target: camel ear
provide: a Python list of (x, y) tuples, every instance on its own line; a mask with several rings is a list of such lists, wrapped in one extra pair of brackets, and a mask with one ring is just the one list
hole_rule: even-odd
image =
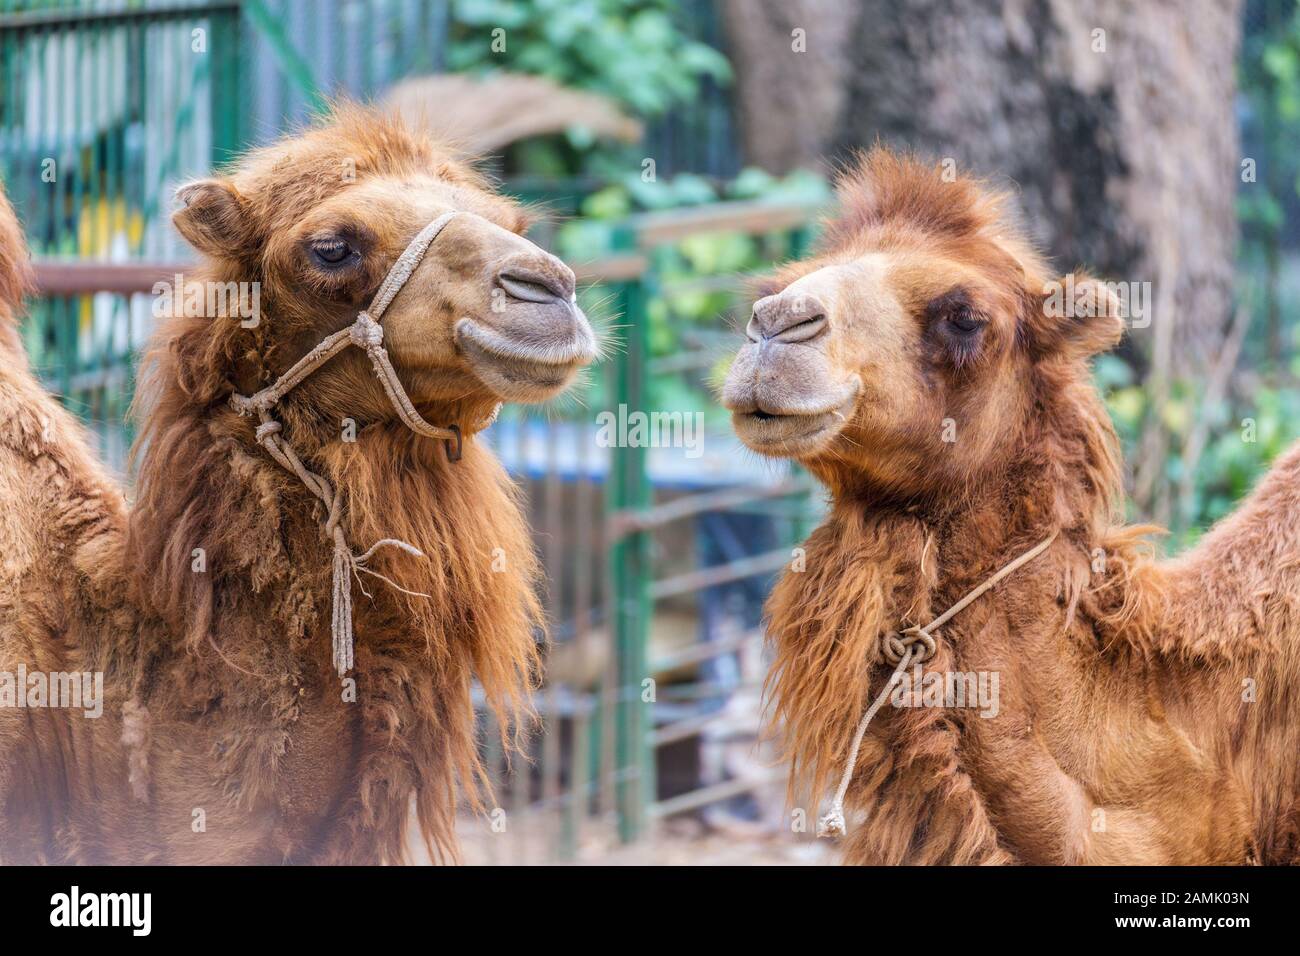
[(1035, 351), (1042, 355), (1061, 354), (1084, 360), (1118, 345), (1125, 329), (1124, 317), (1128, 311), (1114, 284), (1107, 283), (1081, 272), (1074, 272), (1046, 284), (1042, 290), (1033, 324)]
[(248, 233), (244, 203), (232, 185), (220, 179), (205, 179), (188, 183), (177, 190), (175, 197), (179, 207), (173, 216), (173, 222), (179, 232), (197, 251), (211, 256), (234, 257), (244, 245)]

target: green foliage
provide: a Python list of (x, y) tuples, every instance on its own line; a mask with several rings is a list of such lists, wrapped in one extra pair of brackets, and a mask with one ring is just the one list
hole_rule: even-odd
[[(1176, 383), (1160, 416), (1172, 440), (1162, 478), (1172, 488), (1181, 489), (1183, 478), (1182, 450), (1198, 420), (1205, 417), (1206, 443), (1195, 468), (1186, 512), (1172, 514), (1170, 548), (1173, 552), (1192, 544), (1211, 524), (1235, 510), (1278, 455), (1296, 438), (1300, 415), (1300, 386), (1259, 386), (1248, 399), (1224, 400), (1208, 408), (1202, 408), (1199, 388), (1194, 384)], [(1126, 461), (1134, 462), (1146, 416), (1153, 414), (1147, 390), (1133, 382), (1131, 369), (1119, 358), (1104, 356), (1098, 363), (1094, 374), (1124, 447)]]
[[(499, 68), (545, 76), (566, 86), (605, 94), (639, 115), (652, 117), (693, 98), (705, 76), (723, 83), (731, 79), (730, 64), (720, 52), (685, 35), (675, 19), (678, 5), (674, 0), (533, 0), (527, 4), (502, 0), (454, 0), (449, 65), (452, 71), (485, 71)], [(505, 54), (492, 52), (493, 30), (504, 29)]]
[(1241, 261), (1243, 269), (1262, 274), (1263, 308), (1276, 310), (1281, 250), (1289, 235), (1293, 246), (1296, 229), (1290, 220), (1300, 208), (1300, 6), (1294, 2), (1259, 3), (1255, 17), (1249, 18), (1242, 42), (1239, 77), (1244, 106), (1241, 128), (1244, 162), (1252, 168), (1253, 176), (1244, 176), (1238, 195), (1238, 211), (1242, 228)]
[[(694, 38), (683, 26), (679, 0), (532, 0), (528, 4), (509, 0), (453, 0), (447, 52), (447, 69), (458, 72), (487, 73), (498, 70), (544, 76), (564, 86), (608, 96), (625, 112), (651, 121), (675, 108), (687, 107), (699, 94), (705, 79), (725, 84), (732, 80), (731, 63), (717, 50)], [(508, 172), (561, 178), (579, 174), (606, 177), (620, 175), (638, 160), (634, 147), (596, 140), (591, 130), (578, 123), (561, 135), (538, 137), (510, 146), (505, 153)]]

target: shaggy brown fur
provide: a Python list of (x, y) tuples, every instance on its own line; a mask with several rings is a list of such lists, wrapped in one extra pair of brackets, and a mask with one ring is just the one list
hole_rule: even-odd
[[(848, 862), (884, 864), (991, 863), (1285, 863), (1300, 859), (1300, 449), (1287, 452), (1242, 507), (1183, 558), (1156, 562), (1139, 529), (1120, 525), (1122, 490), (1118, 442), (1088, 374), (1087, 358), (1117, 340), (1121, 329), (1113, 301), (1090, 316), (1059, 318), (1044, 308), (1046, 268), (1003, 213), (1001, 198), (968, 179), (945, 183), (934, 167), (877, 150), (846, 178), (841, 191), (843, 211), (816, 258), (787, 269), (768, 290), (777, 294), (801, 280), (828, 304), (827, 354), (837, 374), (861, 376), (860, 396), (834, 434), (794, 452), (832, 491), (831, 514), (807, 541), (806, 571), (785, 573), (767, 605), (776, 660), (770, 680), (774, 722), (793, 767), (791, 793), (817, 801), (837, 783), (857, 720), (890, 671), (879, 655), (882, 632), (930, 621), (990, 575), (1054, 531), (1061, 533), (1049, 550), (946, 624), (926, 673), (998, 671), (1001, 713), (988, 720), (972, 708), (885, 707), (868, 732), (849, 792)], [(812, 387), (769, 367), (783, 360), (775, 341), (759, 364), (758, 404), (786, 401)], [(751, 421), (744, 382), (728, 383), (739, 431), (758, 451), (771, 421)], [(980, 319), (973, 334), (952, 326), (954, 294)], [(941, 441), (945, 417), (955, 421), (957, 441)]]
[[(526, 217), (469, 171), (394, 123), (346, 108), (330, 124), (247, 157), (228, 179), (191, 187), (177, 224), (209, 260), (201, 279), (261, 280), (263, 316), (257, 329), (209, 316), (168, 319), (144, 361), (136, 500), (132, 509), (89, 452), (80, 428), (14, 360), (0, 366), (0, 670), (104, 671), (106, 703), (98, 720), (67, 710), (0, 710), (0, 855), (4, 860), (91, 863), (397, 862), (407, 859), (410, 818), (435, 857), (454, 856), (453, 821), (458, 795), (482, 793), (470, 687), (475, 677), (506, 726), (522, 711), (537, 665), (537, 566), (514, 488), (492, 455), (467, 438), (462, 461), (450, 464), (441, 443), (418, 438), (395, 420), (360, 354), (341, 355), (297, 389), (276, 414), (303, 459), (342, 490), (354, 547), (395, 536), (423, 550), (426, 560), (380, 551), (376, 568), (419, 597), (364, 577), (356, 595), (355, 703), (330, 667), (330, 555), (314, 497), (254, 444), (253, 424), (228, 408), (229, 395), (264, 386), (321, 337), (351, 320), (414, 232), (442, 208), (472, 209), (483, 219), (454, 220), (390, 312), (393, 360), (425, 417), (438, 424), (458, 423), (470, 434), (498, 400), (451, 351), (443, 327), (471, 310), (458, 296), (495, 247), (545, 256), (516, 235)], [(342, 226), (368, 254), (351, 273), (313, 273), (295, 231), (301, 222), (318, 231), (321, 213), (357, 217)], [(8, 206), (0, 208), (0, 292), (5, 294), (3, 333), (11, 338), (24, 253)], [(356, 442), (337, 440), (344, 415), (356, 420)]]
[(15, 354), (20, 351), (20, 341), (16, 335), (16, 327), (11, 318), (18, 310), (24, 296), (31, 290), (33, 279), (24, 241), (16, 218), (4, 192), (0, 188), (0, 334), (5, 337), (2, 346)]

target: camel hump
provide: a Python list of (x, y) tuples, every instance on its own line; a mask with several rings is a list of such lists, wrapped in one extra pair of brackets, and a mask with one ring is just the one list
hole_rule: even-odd
[(598, 137), (630, 143), (641, 139), (642, 125), (622, 112), (612, 99), (594, 93), (566, 88), (545, 77), (504, 72), (481, 77), (458, 74), (438, 74), (408, 78), (390, 89), (382, 104), (397, 113), (410, 127), (430, 134), (470, 157), (482, 156), (525, 138), (561, 132), (578, 125)]
[[(15, 212), (0, 183), (0, 509), (15, 506), (14, 494), (35, 489), (48, 494), (64, 478), (83, 492), (93, 486), (94, 495), (113, 497), (115, 485), (90, 450), (84, 427), (44, 387), (30, 368), (18, 329), (24, 299), (35, 291), (34, 273), (24, 235)], [(0, 524), (0, 551), (6, 540)]]
[(34, 276), (26, 243), (16, 215), (3, 189), (0, 185), (0, 347), (6, 347), (21, 354), (21, 344), (17, 331), (17, 319), (23, 299), (34, 290)]

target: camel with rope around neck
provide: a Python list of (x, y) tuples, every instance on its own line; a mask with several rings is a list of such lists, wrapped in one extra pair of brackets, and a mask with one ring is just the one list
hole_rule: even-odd
[(25, 249), (9, 206), (0, 210), (0, 574), (0, 672), (103, 674), (102, 716), (66, 708), (0, 708), (0, 860), (9, 863), (369, 863), (405, 861), (420, 841), (435, 858), (455, 858), (453, 823), (458, 802), (484, 793), (470, 687), (477, 680), (507, 735), (517, 732), (538, 667), (538, 568), (515, 489), (497, 461), (474, 437), (502, 402), (536, 402), (559, 394), (595, 355), (595, 337), (574, 300), (573, 272), (521, 236), (529, 216), (451, 154), (390, 118), (344, 106), (313, 129), (245, 156), (227, 174), (182, 187), (174, 223), (203, 259), (188, 283), (260, 282), (261, 316), (187, 315), (163, 320), (143, 360), (137, 396), (136, 478), (131, 503), (88, 449), (81, 427), (37, 384), (24, 359), (14, 323), (29, 280)]
[[(1089, 376), (1089, 358), (1117, 343), (1124, 329), (1123, 305), (1109, 287), (1082, 274), (1057, 279), (1009, 219), (1006, 197), (969, 178), (946, 181), (939, 168), (879, 148), (862, 157), (839, 184), (840, 209), (813, 258), (786, 266), (763, 289), (721, 394), (740, 440), (760, 454), (798, 460), (828, 488), (830, 514), (805, 543), (803, 567), (784, 572), (766, 606), (774, 659), (769, 681), (774, 731), (792, 765), (791, 800), (815, 808), (844, 776), (844, 822), (828, 814), (829, 829), (845, 828), (844, 859), (859, 864), (1290, 864), (1300, 859), (1300, 501), (1300, 445), (1283, 454), (1245, 502), (1182, 557), (1156, 561), (1143, 528), (1123, 526), (1121, 463), (1115, 432)], [(972, 687), (971, 675), (997, 675), (997, 702), (961, 700), (947, 688)], [(936, 627), (928, 625), (1023, 555), (1027, 561)], [(868, 722), (865, 713), (900, 668), (910, 683), (895, 686)]]

